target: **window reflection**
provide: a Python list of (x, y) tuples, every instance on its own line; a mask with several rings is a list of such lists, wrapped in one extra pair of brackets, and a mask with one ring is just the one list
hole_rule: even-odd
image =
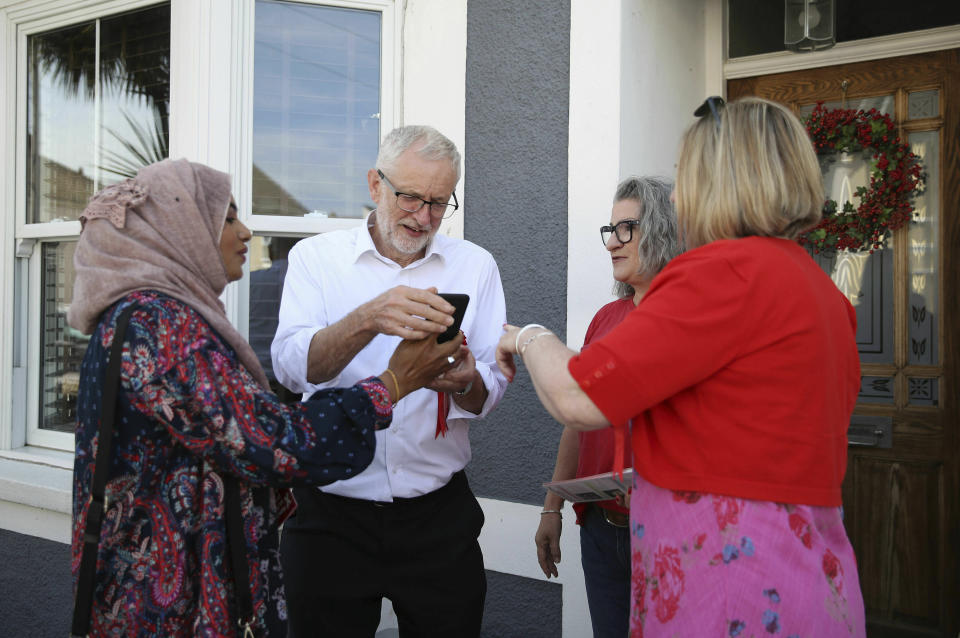
[(28, 37), (27, 120), (27, 206), (29, 223), (76, 220), (91, 196), (105, 186), (135, 174), (140, 167), (167, 157), (168, 141), (170, 23), (169, 5), (163, 5)]
[(80, 366), (89, 337), (82, 334), (67, 325), (66, 316), (71, 302), (74, 280), (73, 257), (77, 242), (50, 242), (42, 244), (41, 263), (41, 308), (40, 425), (41, 429), (72, 433), (75, 427), (77, 390), (79, 385)]
[(910, 364), (935, 365), (939, 364), (939, 301), (938, 297), (939, 277), (938, 269), (939, 257), (939, 131), (923, 131), (909, 134), (910, 150), (919, 156), (927, 173), (926, 184), (914, 202), (915, 214), (913, 221), (908, 225), (908, 269), (909, 303), (907, 316), (909, 341), (908, 358)]
[(259, 0), (256, 4), (256, 36), (254, 58), (253, 214), (361, 218), (369, 198), (365, 174), (374, 164), (379, 147), (380, 83), (380, 12)]

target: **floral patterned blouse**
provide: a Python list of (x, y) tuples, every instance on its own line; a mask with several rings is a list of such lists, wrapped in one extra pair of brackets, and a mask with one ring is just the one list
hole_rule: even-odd
[(137, 303), (126, 333), (111, 467), (106, 489), (107, 508), (99, 545), (91, 636), (237, 636), (237, 615), (229, 555), (226, 551), (223, 474), (238, 476), (257, 635), (284, 635), (285, 607), (277, 548), (279, 524), (295, 509), (289, 486), (323, 485), (359, 474), (373, 459), (376, 430), (389, 426), (392, 415), (389, 396), (381, 381), (373, 376), (349, 388), (320, 391), (304, 403), (287, 407), (257, 383), (228, 346), (198, 312), (177, 300), (157, 292), (137, 291), (108, 309), (93, 335), (82, 363), (74, 471), (72, 569), (76, 580), (93, 472), (104, 375), (117, 317), (126, 305)]

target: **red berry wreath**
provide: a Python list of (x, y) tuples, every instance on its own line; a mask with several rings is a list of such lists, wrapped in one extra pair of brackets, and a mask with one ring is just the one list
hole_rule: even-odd
[(900, 228), (912, 219), (913, 201), (924, 181), (919, 159), (895, 133), (895, 125), (889, 116), (876, 110), (828, 109), (819, 102), (804, 123), (818, 153), (872, 151), (869, 187), (859, 186), (855, 193), (861, 204), (856, 208), (849, 200), (840, 208), (835, 200), (826, 199), (821, 222), (798, 239), (801, 244), (810, 245), (815, 253), (838, 250), (858, 251), (878, 249), (887, 233)]

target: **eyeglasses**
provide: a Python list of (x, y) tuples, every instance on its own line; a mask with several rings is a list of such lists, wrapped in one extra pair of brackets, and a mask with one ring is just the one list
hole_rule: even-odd
[(416, 196), (400, 192), (392, 184), (380, 169), (377, 169), (377, 174), (388, 186), (394, 193), (397, 198), (397, 204), (400, 209), (406, 212), (415, 213), (419, 211), (424, 205), (428, 205), (431, 216), (437, 218), (441, 217), (445, 219), (450, 217), (459, 207), (455, 192), (452, 193), (454, 203), (435, 202), (428, 201)]
[(708, 112), (712, 114), (715, 120), (717, 131), (719, 132), (721, 125), (721, 119), (719, 110), (725, 106), (725, 102), (723, 98), (719, 96), (710, 96), (693, 112), (696, 117), (704, 117)]
[(606, 225), (601, 227), (600, 232), (602, 241), (605, 247), (611, 237), (614, 233), (621, 244), (628, 244), (632, 239), (632, 235), (633, 227), (640, 224), (639, 220), (627, 219), (629, 220), (623, 220), (614, 225)]

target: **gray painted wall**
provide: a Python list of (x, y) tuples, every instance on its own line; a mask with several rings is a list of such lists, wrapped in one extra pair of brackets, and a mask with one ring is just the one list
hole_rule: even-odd
[[(515, 324), (542, 323), (565, 339), (567, 268), (567, 167), (569, 96), (570, 0), (469, 0), (467, 24), (465, 178), (465, 237), (491, 251), (498, 262), (505, 291), (508, 321)], [(467, 469), (471, 484), (478, 496), (534, 504), (542, 503), (544, 493), (540, 483), (551, 478), (561, 427), (544, 411), (522, 366), (499, 406), (489, 417), (471, 428), (473, 460)]]
[[(567, 178), (569, 92), (570, 0), (469, 0), (467, 26), (465, 161), (465, 237), (491, 251), (498, 262), (505, 291), (508, 321), (517, 324), (536, 322), (552, 328), (565, 339), (567, 268)], [(540, 405), (523, 364), (495, 412), (471, 428), (473, 459), (466, 469), (474, 492), (481, 497), (533, 504), (542, 504), (544, 494), (541, 483), (551, 477), (561, 428)], [(488, 592), (482, 630), (483, 637), (553, 637), (561, 635), (562, 588), (556, 584), (488, 571)], [(534, 552), (533, 538), (529, 538), (529, 552)]]

